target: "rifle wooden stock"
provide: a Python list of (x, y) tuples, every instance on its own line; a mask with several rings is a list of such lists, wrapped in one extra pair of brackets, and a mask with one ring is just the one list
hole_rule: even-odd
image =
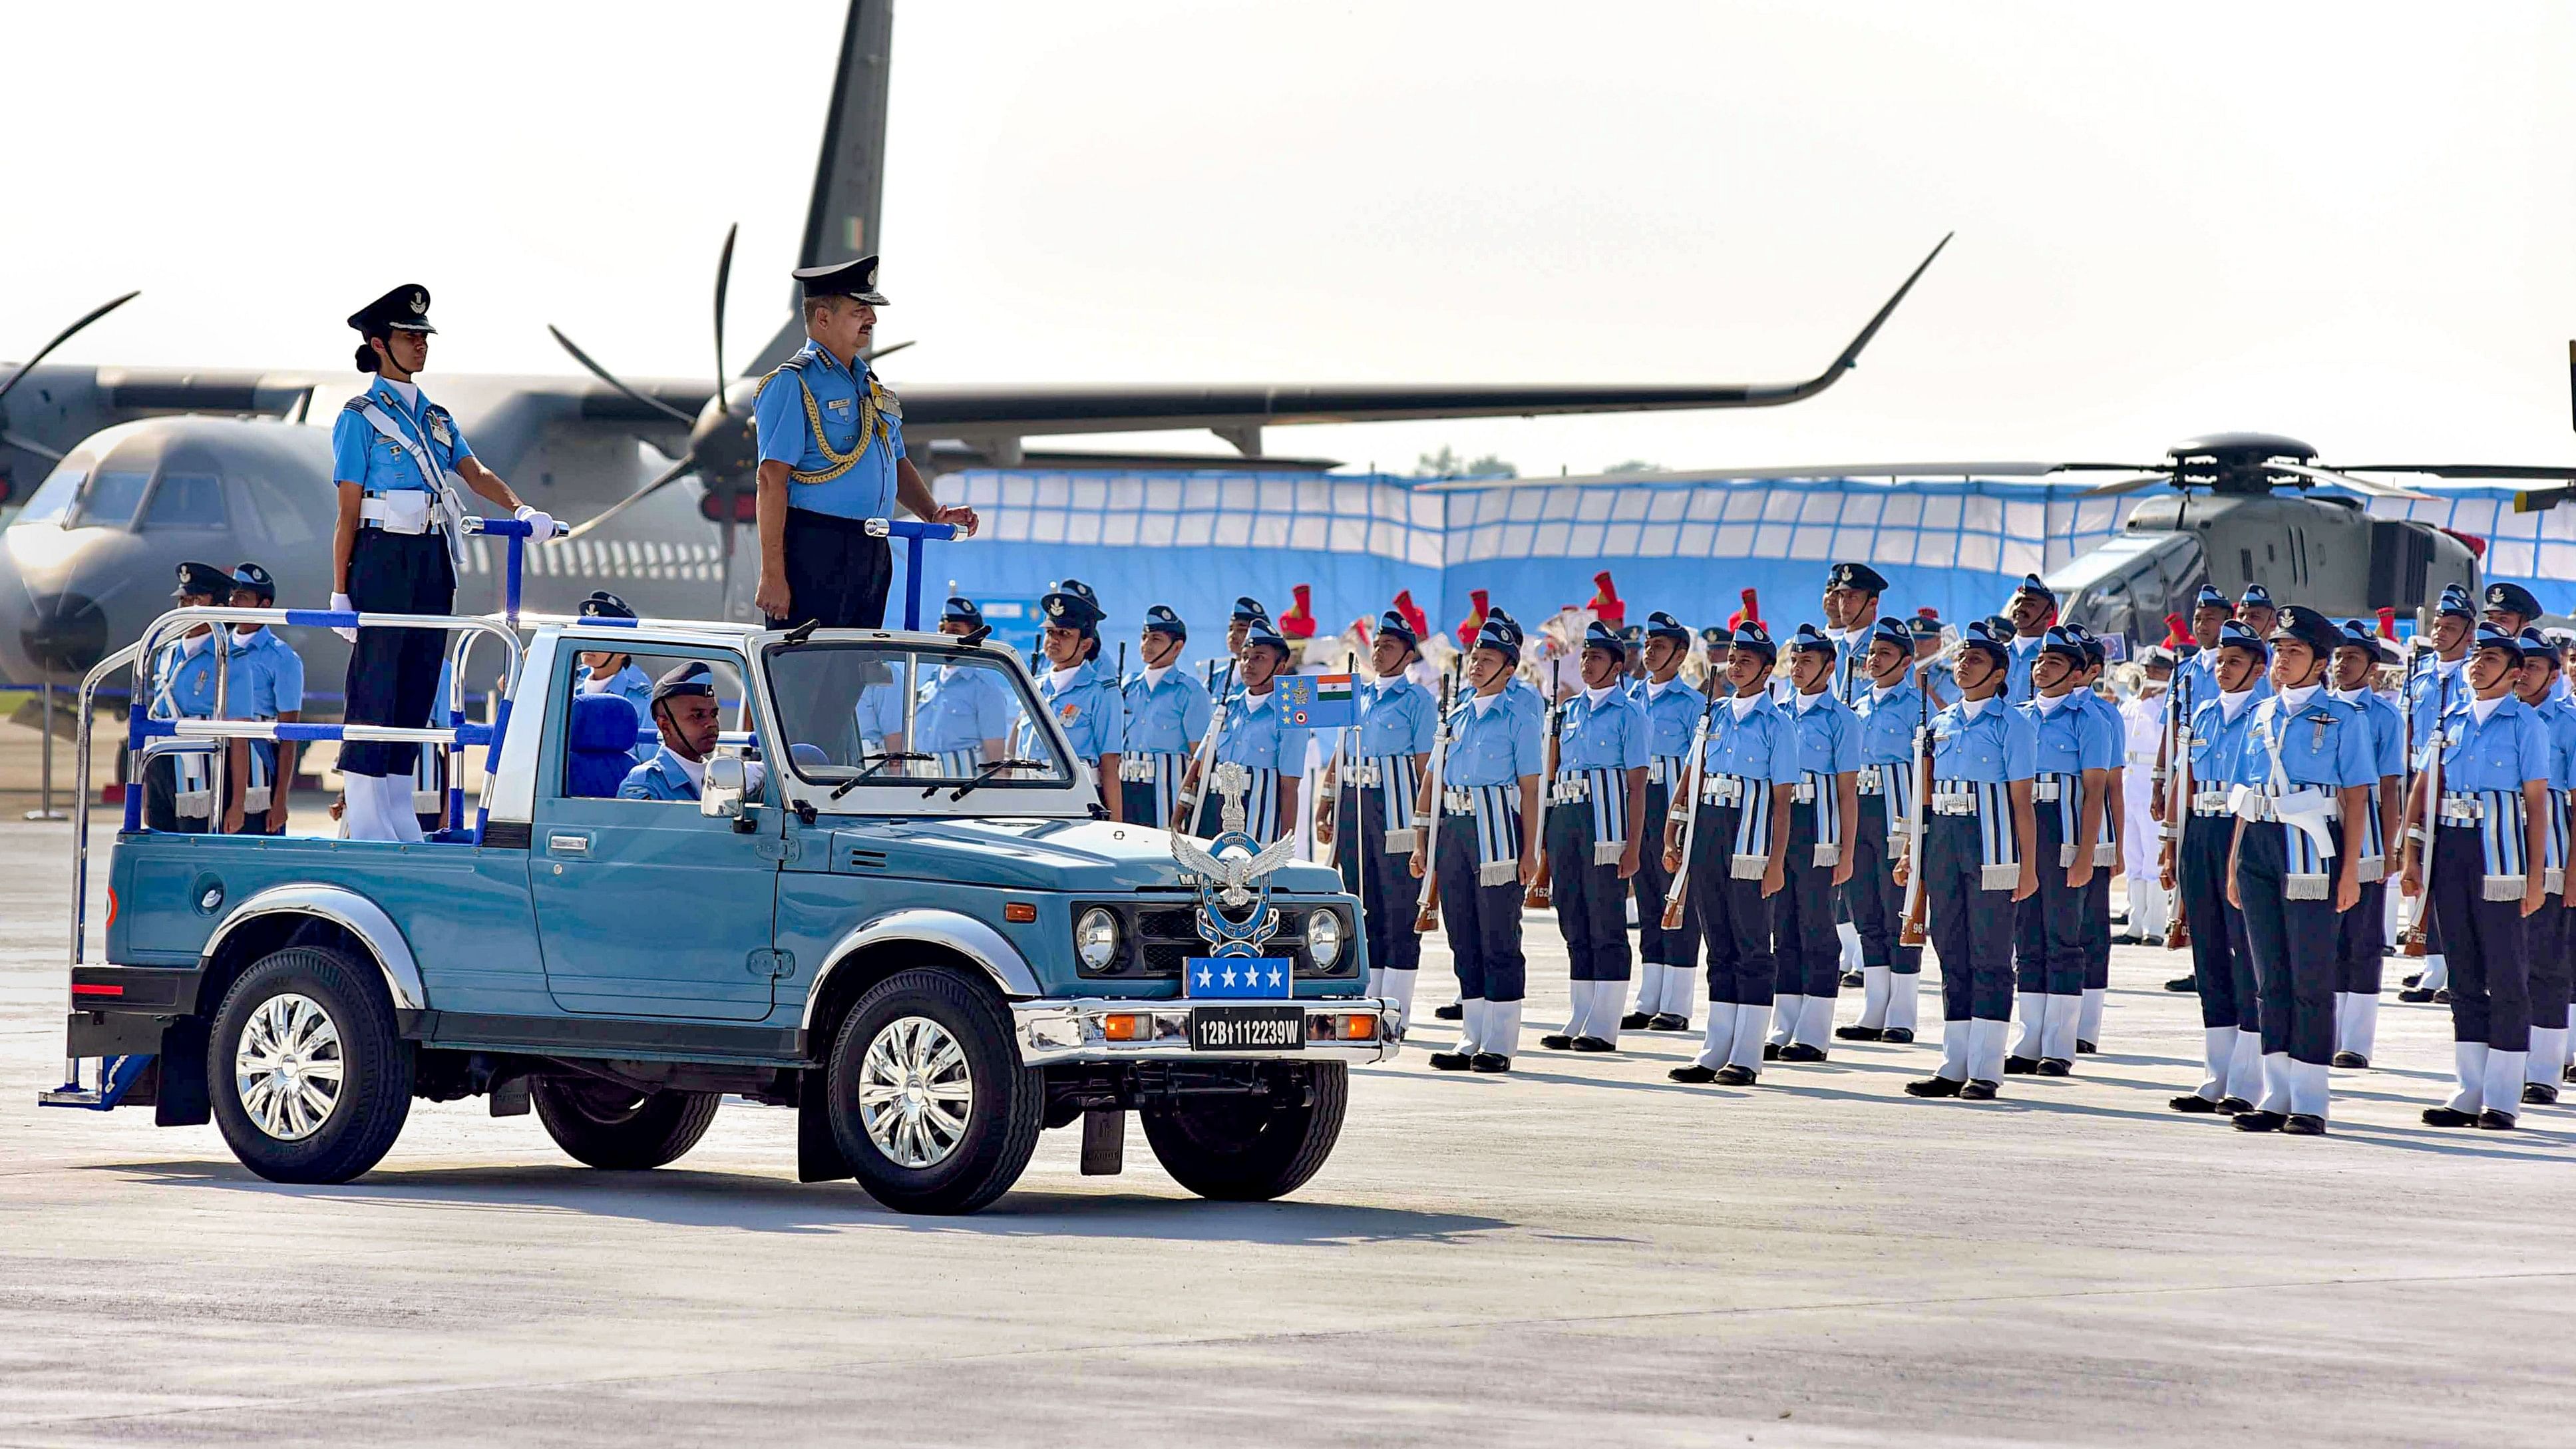
[[(1537, 807), (1540, 813), (1540, 846), (1537, 858), (1537, 876), (1525, 891), (1524, 909), (1546, 909), (1552, 906), (1550, 866), (1545, 845), (1545, 813), (1548, 808), (1547, 795), (1554, 786), (1560, 758), (1563, 705), (1550, 702), (1549, 721)], [(1552, 670), (1549, 680), (1550, 693), (1556, 688)]]
[(1908, 867), (1903, 913), (1898, 936), (1898, 944), (1916, 948), (1928, 943), (1927, 919), (1928, 895), (1924, 878), (1928, 803), (1932, 780), (1928, 690), (1920, 692), (1919, 724), (1915, 736), (1913, 759), (1906, 766), (1913, 774), (1915, 787), (1909, 804), (1906, 852)]
[(2189, 948), (2191, 939), (2182, 881), (2183, 863), (2181, 857), (2184, 834), (2190, 817), (2193, 788), (2190, 753), (2188, 677), (2175, 670), (2174, 699), (2169, 700), (2167, 738), (2168, 769), (2164, 792), (2164, 812), (2175, 882), (2164, 945), (2169, 952)]
[(1210, 721), (1192, 766), (1191, 776), (1183, 785), (1170, 828), (1177, 833), (1190, 833), (1204, 793), (1218, 740), (1225, 722), (1227, 697), (1235, 674), (1236, 662), (1230, 659), (1214, 699)]
[(1438, 869), (1439, 834), (1443, 821), (1445, 756), (1450, 740), (1450, 717), (1453, 689), (1445, 676), (1439, 704), (1439, 721), (1426, 769), (1426, 789), (1429, 811), (1417, 825), (1419, 848), (1424, 853), (1425, 866), (1418, 898), (1414, 928), (1418, 935), (1440, 929)]
[[(1721, 674), (1713, 665), (1705, 684), (1702, 716), (1695, 728), (1684, 772), (1673, 787), (1673, 797), (1668, 799), (1667, 831), (1673, 808), (1685, 811), (1680, 858), (1668, 887), (1662, 920), (1664, 930), (1680, 930), (1686, 909), (1688, 880), (1696, 831), (1703, 762)], [(1658, 840), (1655, 848), (1660, 851), (1663, 844)]]
[[(2436, 677), (2437, 704), (2433, 729), (2429, 738), (2429, 762), (2421, 775), (2423, 787), (2420, 793), (2425, 841), (2417, 856), (2420, 883), (2400, 932), (2400, 955), (2418, 959), (2428, 954), (2426, 926), (2430, 902), (2431, 838), (2436, 832), (2431, 822), (2439, 818), (2442, 758), (2445, 742), (2440, 723), (2447, 709), (2448, 679), (2441, 677), (2438, 657), (2432, 662)], [(2419, 792), (2409, 791), (2406, 811), (2401, 812), (2399, 847), (2402, 855), (2416, 822), (2413, 818)], [(2410, 727), (2412, 700), (2405, 700)]]

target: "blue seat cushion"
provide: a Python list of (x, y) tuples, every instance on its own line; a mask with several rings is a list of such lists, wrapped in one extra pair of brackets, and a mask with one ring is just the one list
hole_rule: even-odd
[(634, 752), (640, 727), (634, 709), (626, 699), (612, 694), (583, 694), (574, 698), (569, 727), (565, 794), (574, 798), (614, 798), (635, 761)]

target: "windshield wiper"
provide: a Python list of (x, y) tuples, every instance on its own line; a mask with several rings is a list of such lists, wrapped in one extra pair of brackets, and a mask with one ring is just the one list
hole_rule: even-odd
[[(1044, 769), (1049, 767), (1049, 761), (1017, 758), (1006, 758), (982, 765), (971, 780), (955, 788), (948, 797), (952, 803), (960, 800), (1001, 771), (1013, 768)], [(922, 798), (927, 799), (934, 795), (940, 787), (934, 784), (923, 792)]]
[(834, 788), (827, 797), (827, 801), (836, 802), (854, 788), (870, 779), (880, 770), (890, 764), (932, 760), (936, 757), (927, 754), (896, 752), (881, 756), (852, 777)]

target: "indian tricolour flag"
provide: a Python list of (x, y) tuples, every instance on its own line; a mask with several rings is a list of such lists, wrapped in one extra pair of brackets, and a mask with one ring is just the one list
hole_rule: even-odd
[(1311, 729), (1345, 728), (1357, 723), (1353, 674), (1288, 675), (1278, 681), (1283, 721), (1291, 725)]

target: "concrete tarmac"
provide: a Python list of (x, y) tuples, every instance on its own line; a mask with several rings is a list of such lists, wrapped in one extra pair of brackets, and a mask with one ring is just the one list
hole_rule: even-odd
[(59, 1078), (67, 865), (63, 826), (0, 824), (0, 1444), (1088, 1444), (1859, 1445), (2564, 1445), (2576, 1362), (2568, 1217), (2576, 1109), (2532, 1108), (2516, 1133), (2429, 1130), (2415, 1115), (2447, 1092), (2447, 1013), (2386, 1000), (2376, 1070), (2335, 1073), (2335, 1129), (2323, 1140), (2250, 1135), (2163, 1106), (2199, 1079), (2196, 1005), (2159, 988), (2178, 958), (2121, 947), (2100, 1054), (2067, 1080), (2012, 1079), (1993, 1105), (1905, 1098), (1939, 1049), (1840, 1045), (1827, 1065), (1771, 1068), (1752, 1090), (1670, 1085), (1696, 1038), (1630, 1034), (1618, 1056), (1564, 1057), (1536, 1046), (1564, 1011), (1563, 957), (1551, 918), (1533, 918), (1531, 1026), (1509, 1077), (1441, 1075), (1423, 1057), (1455, 1035), (1427, 1011), (1449, 993), (1445, 953), (1429, 953), (1416, 1040), (1395, 1063), (1357, 1073), (1341, 1147), (1317, 1180), (1275, 1205), (1206, 1204), (1168, 1181), (1131, 1125), (1124, 1177), (1079, 1177), (1076, 1131), (1049, 1133), (1019, 1189), (971, 1219), (903, 1218), (846, 1184), (795, 1184), (790, 1113), (729, 1101), (703, 1145), (671, 1169), (621, 1176), (573, 1165), (530, 1117), (490, 1120), (480, 1102), (415, 1106), (404, 1138), (376, 1172), (341, 1188), (277, 1187), (238, 1168), (213, 1128), (154, 1129), (147, 1114), (37, 1110), (33, 1094)]

